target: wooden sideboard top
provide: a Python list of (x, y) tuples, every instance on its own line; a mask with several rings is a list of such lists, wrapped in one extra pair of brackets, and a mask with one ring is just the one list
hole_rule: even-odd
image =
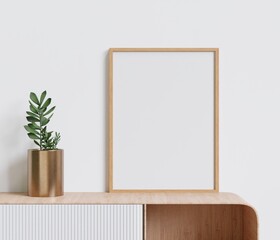
[(60, 197), (30, 197), (25, 193), (4, 193), (0, 193), (0, 204), (233, 204), (248, 205), (244, 200), (237, 195), (232, 193), (126, 193), (82, 192), (71, 193), (69, 192), (65, 193), (65, 195)]

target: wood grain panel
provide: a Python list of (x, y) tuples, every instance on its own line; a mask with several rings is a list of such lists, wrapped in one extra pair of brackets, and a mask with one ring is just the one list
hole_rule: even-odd
[[(224, 240), (243, 240), (243, 209), (241, 205), (165, 205), (147, 205), (146, 239), (149, 240)], [(250, 239), (254, 240), (255, 238)]]
[(243, 225), (243, 233), (244, 237), (243, 240), (251, 240), (258, 239), (258, 224), (256, 212), (254, 209), (248, 206), (243, 206), (243, 220), (244, 218)]

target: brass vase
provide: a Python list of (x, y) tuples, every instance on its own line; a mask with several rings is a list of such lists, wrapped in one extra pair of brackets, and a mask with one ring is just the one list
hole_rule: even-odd
[(64, 176), (63, 171), (63, 157), (64, 153), (62, 149), (52, 150), (45, 150), (30, 149), (28, 152), (28, 195), (32, 197), (52, 197), (61, 196), (64, 194), (63, 183)]

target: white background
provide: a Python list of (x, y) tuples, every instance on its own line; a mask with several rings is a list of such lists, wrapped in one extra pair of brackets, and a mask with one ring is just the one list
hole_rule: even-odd
[(113, 189), (210, 189), (214, 190), (214, 74), (214, 52), (113, 52)]
[(279, 240), (280, 190), (280, 77), (279, 64), (280, 60), (279, 1), (241, 0), (232, 1), (216, 0), (143, 0), (139, 1), (127, 0), (107, 0), (101, 1), (79, 0), (59, 0), (39, 1), (1, 0), (0, 6), (0, 191), (26, 191), (26, 150), (33, 146), (28, 139), (23, 128), (25, 121), (25, 111), (28, 107), (27, 98), (30, 90), (39, 91), (46, 89), (58, 107), (52, 121), (52, 128), (62, 133), (61, 147), (65, 149), (65, 191), (106, 191), (105, 110), (106, 103), (107, 51), (109, 47), (220, 47), (220, 191), (236, 192), (255, 206), (259, 214), (260, 226), (260, 239)]

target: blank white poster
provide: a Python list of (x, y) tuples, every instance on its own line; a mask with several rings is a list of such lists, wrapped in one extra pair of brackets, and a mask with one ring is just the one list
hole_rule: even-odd
[(186, 190), (213, 190), (214, 186), (214, 109), (215, 63), (214, 52), (113, 52), (113, 190), (119, 190)]

